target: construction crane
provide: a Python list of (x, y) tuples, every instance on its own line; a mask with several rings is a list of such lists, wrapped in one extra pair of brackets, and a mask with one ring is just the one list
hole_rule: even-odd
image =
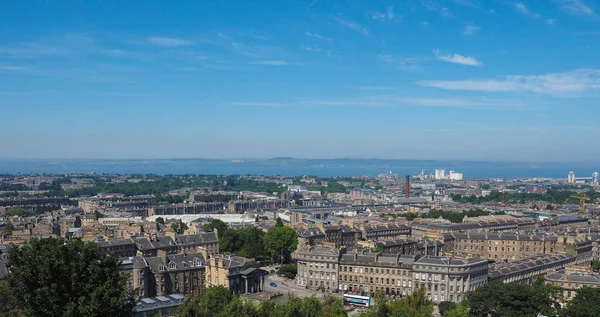
[(574, 195), (570, 197), (578, 199), (581, 201), (581, 210), (584, 211), (585, 211), (585, 206), (586, 208), (585, 202), (591, 200), (586, 196), (588, 195), (583, 194), (583, 196), (578, 196)]

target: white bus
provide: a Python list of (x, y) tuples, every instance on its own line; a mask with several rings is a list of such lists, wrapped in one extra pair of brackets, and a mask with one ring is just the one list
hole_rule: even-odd
[(345, 294), (343, 297), (344, 301), (344, 305), (354, 306), (365, 307), (370, 307), (372, 304), (371, 297), (366, 296), (352, 295)]

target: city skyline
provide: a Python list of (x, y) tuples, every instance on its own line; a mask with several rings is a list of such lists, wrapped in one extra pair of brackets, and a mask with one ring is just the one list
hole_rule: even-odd
[(243, 158), (247, 157), (368, 158), (503, 161), (594, 161), (600, 153), (594, 145), (600, 131), (594, 120), (600, 113), (594, 103), (600, 95), (600, 61), (597, 57), (600, 43), (600, 7), (590, 0), (555, 0), (542, 5), (534, 2), (458, 0), (438, 1), (347, 1), (335, 3), (312, 0), (294, 3), (186, 3), (175, 6), (153, 1), (62, 4), (6, 2), (0, 5), (0, 114), (5, 119), (0, 128), (3, 157), (36, 158)]

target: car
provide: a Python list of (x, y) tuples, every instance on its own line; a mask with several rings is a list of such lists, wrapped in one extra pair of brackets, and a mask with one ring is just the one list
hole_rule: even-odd
[(277, 284), (274, 282), (270, 282), (269, 286), (270, 285), (272, 287), (277, 287)]

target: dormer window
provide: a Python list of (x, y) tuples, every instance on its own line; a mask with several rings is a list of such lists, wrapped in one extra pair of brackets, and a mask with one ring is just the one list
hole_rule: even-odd
[(176, 269), (177, 267), (175, 263), (174, 262), (170, 262), (169, 264), (169, 268), (172, 269)]
[(158, 269), (160, 272), (165, 271), (165, 266), (164, 265), (160, 265), (159, 264)]

